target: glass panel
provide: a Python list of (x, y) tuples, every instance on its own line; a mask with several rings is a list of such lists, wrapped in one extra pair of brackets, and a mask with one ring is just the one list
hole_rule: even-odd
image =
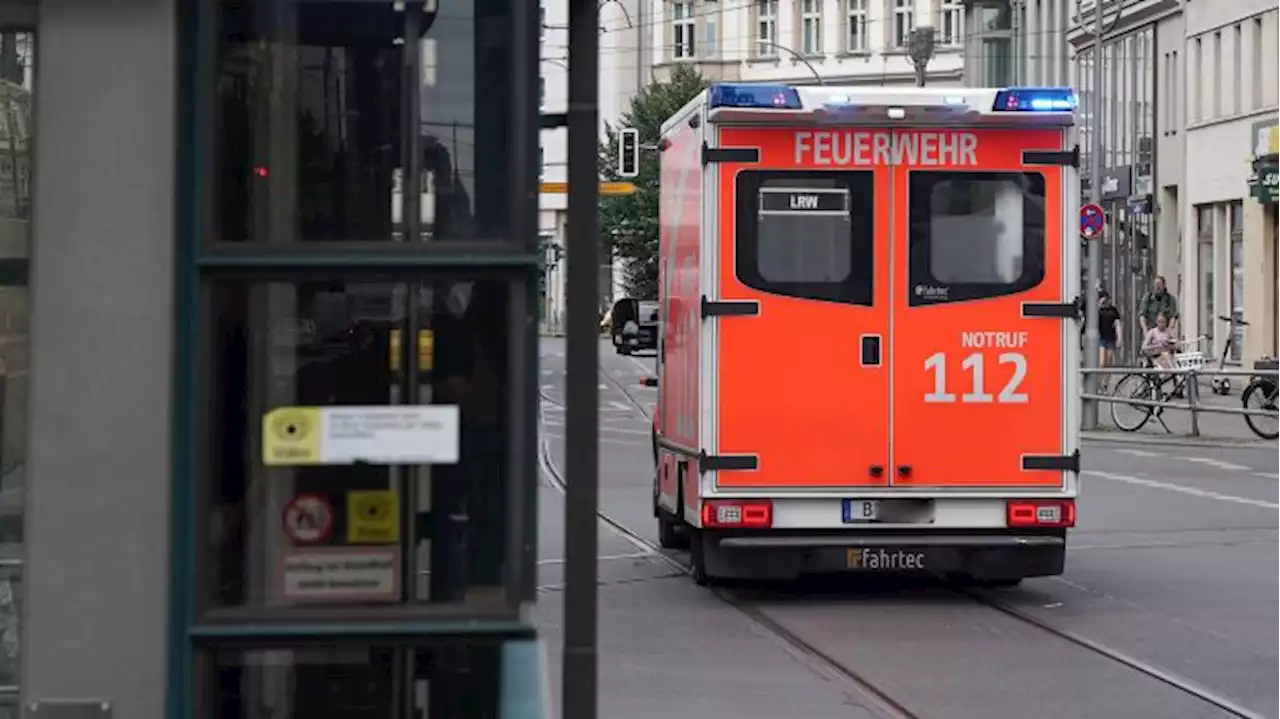
[(740, 173), (736, 186), (737, 230), (735, 268), (738, 279), (748, 286), (769, 293), (870, 306), (873, 301), (875, 231), (873, 197), (874, 174), (870, 172), (763, 171)]
[[(204, 585), (206, 603), (216, 607), (381, 604), (413, 602), (463, 602), (493, 607), (506, 600), (502, 587), (506, 563), (509, 395), (508, 284), (501, 282), (440, 281), (406, 284), (323, 281), (296, 283), (219, 282), (211, 288), (213, 332), (205, 415), (210, 432), (207, 449)], [(450, 421), (407, 408), (427, 404), (460, 406), (460, 462), (426, 465), (427, 455), (406, 455), (440, 444), (438, 429)], [(374, 408), (325, 417), (280, 408), (393, 406), (406, 409), (390, 417)], [(414, 369), (408, 384), (404, 376), (405, 354)], [(318, 464), (303, 467), (291, 457), (314, 458)], [(416, 336), (415, 347), (402, 347), (401, 336)]]
[(0, 286), (0, 719), (19, 716), (18, 701), (22, 600), (27, 410), (29, 359), (29, 295), (25, 279), (30, 256), (30, 234), (31, 184), (34, 142), (32, 121), (35, 41), (34, 33), (0, 29), (0, 267), (15, 285)]
[(1037, 173), (974, 173), (917, 171), (910, 173), (908, 198), (910, 215), (909, 302), (914, 305), (985, 298), (1015, 293), (1033, 287), (1043, 279), (1045, 235), (1044, 178)]
[[(216, 178), (211, 184), (209, 232), (213, 241), (279, 243), (346, 241), (382, 242), (405, 239), (406, 225), (406, 193), (417, 192), (421, 233), (414, 240), (502, 239), (510, 229), (508, 214), (511, 63), (510, 44), (478, 41), (481, 27), (508, 25), (511, 3), (505, 0), (424, 10), (424, 3), (371, 2), (360, 0), (220, 0), (215, 17), (218, 24), (216, 115), (210, 159)], [(406, 133), (407, 102), (419, 105), (418, 128)], [(405, 63), (416, 65), (415, 81), (405, 84)], [(405, 167), (418, 167), (418, 177), (406, 182)], [(490, 210), (478, 211), (477, 198)]]
[(500, 709), (502, 672), (500, 645), (395, 648), (387, 646), (334, 645), (283, 649), (223, 649), (209, 653), (201, 715), (213, 719), (452, 719), (456, 717), (496, 718)]

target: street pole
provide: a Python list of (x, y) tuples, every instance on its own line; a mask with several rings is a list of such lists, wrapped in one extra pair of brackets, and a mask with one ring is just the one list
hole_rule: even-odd
[(562, 717), (576, 719), (594, 719), (597, 715), (597, 565), (598, 545), (596, 516), (598, 501), (598, 298), (599, 294), (598, 173), (597, 167), (599, 8), (596, 0), (569, 0), (567, 210), (566, 443), (573, 443), (566, 452), (565, 564), (566, 585), (563, 609)]
[[(1102, 123), (1103, 43), (1104, 30), (1102, 0), (1095, 0), (1092, 88), (1090, 106), (1090, 203), (1101, 204), (1103, 150)], [(1086, 267), (1084, 352), (1083, 365), (1084, 369), (1097, 369), (1099, 361), (1098, 287), (1101, 265), (1101, 238), (1106, 231), (1105, 222), (1103, 231), (1086, 240), (1087, 263)], [(1085, 400), (1082, 405), (1082, 428), (1096, 429), (1099, 419), (1099, 406), (1095, 400)], [(1098, 375), (1087, 371), (1084, 376), (1083, 387), (1086, 394), (1097, 394)]]

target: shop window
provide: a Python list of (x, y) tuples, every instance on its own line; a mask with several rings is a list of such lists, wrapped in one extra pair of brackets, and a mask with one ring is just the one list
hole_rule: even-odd
[(874, 298), (874, 177), (872, 172), (794, 171), (741, 172), (736, 182), (736, 276), (747, 286), (768, 293), (870, 306)]
[(1199, 276), (1198, 291), (1200, 305), (1199, 326), (1202, 333), (1214, 338), (1216, 321), (1215, 314), (1214, 288), (1213, 217), (1214, 209), (1212, 205), (1201, 205), (1196, 208), (1198, 255), (1197, 259)]
[[(359, 0), (228, 0), (218, 3), (213, 137), (203, 151), (214, 175), (205, 204), (208, 241), (275, 244), (449, 240), (497, 240), (510, 235), (509, 199), (513, 184), (525, 180), (508, 173), (512, 128), (522, 121), (506, 101), (513, 85), (511, 43), (485, 43), (479, 29), (506, 20), (504, 3), (466, 4), (437, 11), (438, 3), (382, 3)], [(417, 218), (400, 217), (399, 208), (415, 195), (421, 208)], [(417, 115), (416, 132), (403, 132), (404, 119)], [(400, 70), (406, 66), (420, 68), (412, 79)]]
[(509, 360), (509, 291), (505, 282), (444, 280), (419, 284), (324, 281), (262, 283), (225, 280), (211, 286), (212, 349), (204, 413), (209, 428), (203, 526), (206, 538), (202, 606), (214, 613), (227, 608), (375, 607), (427, 603), (465, 604), (499, 611), (509, 600), (508, 515), (512, 365)]
[(1044, 206), (1045, 182), (1039, 173), (943, 172), (919, 171), (910, 173), (909, 188), (910, 226), (909, 303), (914, 306), (999, 296), (1024, 291), (1039, 284), (1044, 278), (1045, 216)]
[(35, 38), (33, 33), (0, 28), (0, 717), (17, 717), (20, 685), (22, 599), (24, 574), (24, 497), (27, 478), (26, 442), (29, 375), (29, 306), (28, 275), (30, 252), (31, 185), (34, 142), (32, 121)]

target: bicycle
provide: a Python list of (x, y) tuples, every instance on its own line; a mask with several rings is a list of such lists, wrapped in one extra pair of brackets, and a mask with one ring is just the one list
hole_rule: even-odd
[[(1134, 404), (1116, 401), (1109, 403), (1112, 420), (1118, 429), (1127, 432), (1134, 432), (1142, 428), (1154, 416), (1168, 432), (1172, 432), (1163, 421), (1162, 415), (1166, 408), (1157, 404), (1167, 402), (1170, 398), (1186, 396), (1190, 375), (1179, 370), (1202, 367), (1208, 360), (1198, 349), (1174, 353), (1175, 370), (1158, 373), (1131, 373), (1123, 375), (1115, 384), (1111, 393), (1113, 397), (1136, 400), (1145, 404)], [(1198, 345), (1208, 339), (1208, 335), (1202, 335), (1194, 339), (1178, 342), (1177, 346), (1182, 349)], [(1152, 356), (1143, 355), (1142, 369), (1154, 369), (1156, 365)], [(1137, 417), (1130, 421), (1127, 417), (1123, 419), (1120, 413), (1125, 406), (1136, 411)], [(1166, 391), (1168, 385), (1173, 386)]]
[[(1246, 409), (1259, 409), (1277, 412), (1277, 382), (1274, 377), (1263, 375), (1253, 375), (1242, 393), (1242, 406)], [(1275, 417), (1266, 417), (1259, 415), (1245, 415), (1246, 423), (1253, 432), (1262, 439), (1273, 440), (1280, 436), (1280, 421)], [(1275, 369), (1275, 360), (1257, 362), (1254, 369), (1263, 369), (1258, 365), (1272, 365), (1271, 369)], [(1263, 421), (1268, 421), (1269, 425), (1264, 428)]]
[[(1235, 341), (1235, 326), (1248, 327), (1249, 322), (1229, 316), (1218, 316), (1217, 320), (1228, 323), (1227, 336), (1219, 363), (1219, 370), (1224, 369), (1232, 347)], [(1224, 396), (1229, 394), (1231, 390), (1231, 382), (1229, 377), (1219, 376), (1211, 379), (1211, 389), (1213, 393)]]

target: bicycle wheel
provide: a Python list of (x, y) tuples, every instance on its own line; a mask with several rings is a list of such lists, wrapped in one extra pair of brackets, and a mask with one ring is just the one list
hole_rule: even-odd
[[(1242, 404), (1246, 409), (1269, 410), (1273, 412), (1277, 411), (1277, 385), (1267, 382), (1251, 382), (1246, 388), (1242, 396)], [(1273, 440), (1280, 436), (1280, 422), (1277, 418), (1257, 415), (1245, 415), (1246, 422), (1251, 430), (1262, 439)]]
[(1127, 432), (1133, 432), (1145, 425), (1152, 415), (1154, 408), (1149, 405), (1129, 403), (1119, 400), (1126, 399), (1153, 401), (1157, 399), (1156, 383), (1150, 380), (1148, 376), (1137, 374), (1124, 375), (1115, 385), (1111, 396), (1119, 399), (1110, 403), (1111, 417), (1117, 428)]

